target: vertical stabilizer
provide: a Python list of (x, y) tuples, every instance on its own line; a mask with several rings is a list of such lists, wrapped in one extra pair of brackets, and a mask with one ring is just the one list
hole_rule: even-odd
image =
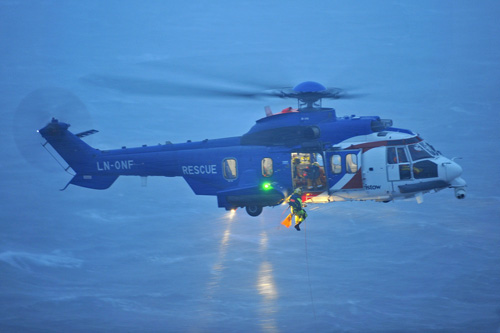
[(70, 125), (59, 121), (57, 119), (53, 118), (51, 122), (43, 128), (38, 131), (66, 162), (74, 170), (78, 173), (84, 173), (90, 169), (90, 163), (92, 158), (96, 155), (98, 151), (87, 144), (74, 134), (67, 130)]

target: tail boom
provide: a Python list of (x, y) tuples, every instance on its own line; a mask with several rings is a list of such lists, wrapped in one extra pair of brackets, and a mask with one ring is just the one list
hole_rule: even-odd
[(181, 169), (176, 161), (177, 152), (166, 150), (165, 146), (157, 147), (144, 147), (103, 151), (93, 148), (80, 139), (83, 135), (71, 133), (68, 129), (70, 125), (59, 121), (55, 118), (48, 125), (38, 131), (76, 173), (64, 189), (71, 184), (92, 189), (108, 189), (120, 175), (143, 176), (165, 176), (170, 177), (182, 175)]

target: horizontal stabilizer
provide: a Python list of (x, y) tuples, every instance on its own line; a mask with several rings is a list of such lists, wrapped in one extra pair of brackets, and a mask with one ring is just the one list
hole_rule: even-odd
[(80, 138), (88, 136), (99, 132), (98, 130), (92, 129), (93, 130), (89, 130), (75, 134), (75, 136), (79, 137)]
[(65, 190), (70, 184), (87, 188), (96, 189), (106, 189), (110, 187), (116, 180), (119, 176), (97, 175), (90, 175), (76, 174), (66, 186), (61, 190)]

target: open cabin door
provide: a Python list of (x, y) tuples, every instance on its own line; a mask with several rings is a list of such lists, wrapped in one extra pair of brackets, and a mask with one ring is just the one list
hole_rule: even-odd
[(326, 159), (325, 163), (327, 172), (328, 184), (330, 193), (342, 190), (359, 189), (363, 189), (363, 183), (361, 167), (361, 150), (357, 149), (351, 150), (329, 151), (325, 152)]
[(291, 159), (292, 169), (292, 181), (294, 189), (301, 188), (303, 192), (316, 193), (324, 192), (327, 188), (327, 180), (325, 168), (326, 168), (323, 155), (319, 153), (304, 153), (292, 153)]

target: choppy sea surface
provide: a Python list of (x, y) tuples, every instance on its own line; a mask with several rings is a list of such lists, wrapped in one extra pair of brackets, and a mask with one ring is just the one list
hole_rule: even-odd
[[(0, 1), (0, 61), (0, 109), (3, 125), (0, 138), (0, 332), (223, 332), (498, 332), (500, 328), (500, 206), (498, 166), (500, 53), (498, 38), (500, 6), (495, 2), (470, 3), (453, 1), (385, 4), (324, 2), (319, 6), (303, 1), (184, 3), (96, 1), (72, 3)], [(467, 199), (458, 201), (450, 190), (425, 195), (423, 204), (405, 200), (390, 203), (352, 202), (308, 206), (308, 219), (300, 233), (280, 225), (285, 207), (266, 208), (260, 217), (249, 217), (242, 209), (233, 214), (217, 208), (216, 198), (194, 195), (183, 179), (148, 177), (147, 186), (138, 178), (122, 177), (108, 190), (96, 191), (71, 186), (60, 192), (70, 178), (39, 145), (36, 130), (47, 122), (36, 113), (30, 118), (24, 111), (32, 92), (57, 91), (70, 94), (68, 105), (83, 112), (70, 121), (75, 132), (95, 128), (101, 131), (85, 140), (100, 149), (235, 136), (245, 133), (264, 113), (265, 104), (276, 110), (288, 106), (289, 101), (160, 96), (130, 91), (136, 84), (113, 89), (88, 84), (88, 78), (100, 76), (139, 78), (153, 87), (161, 81), (246, 89), (250, 82), (274, 88), (311, 80), (360, 92), (361, 99), (332, 101), (339, 115), (379, 115), (418, 133), (449, 157), (459, 157), (469, 189)], [(19, 142), (18, 132), (28, 129), (38, 141)]]

